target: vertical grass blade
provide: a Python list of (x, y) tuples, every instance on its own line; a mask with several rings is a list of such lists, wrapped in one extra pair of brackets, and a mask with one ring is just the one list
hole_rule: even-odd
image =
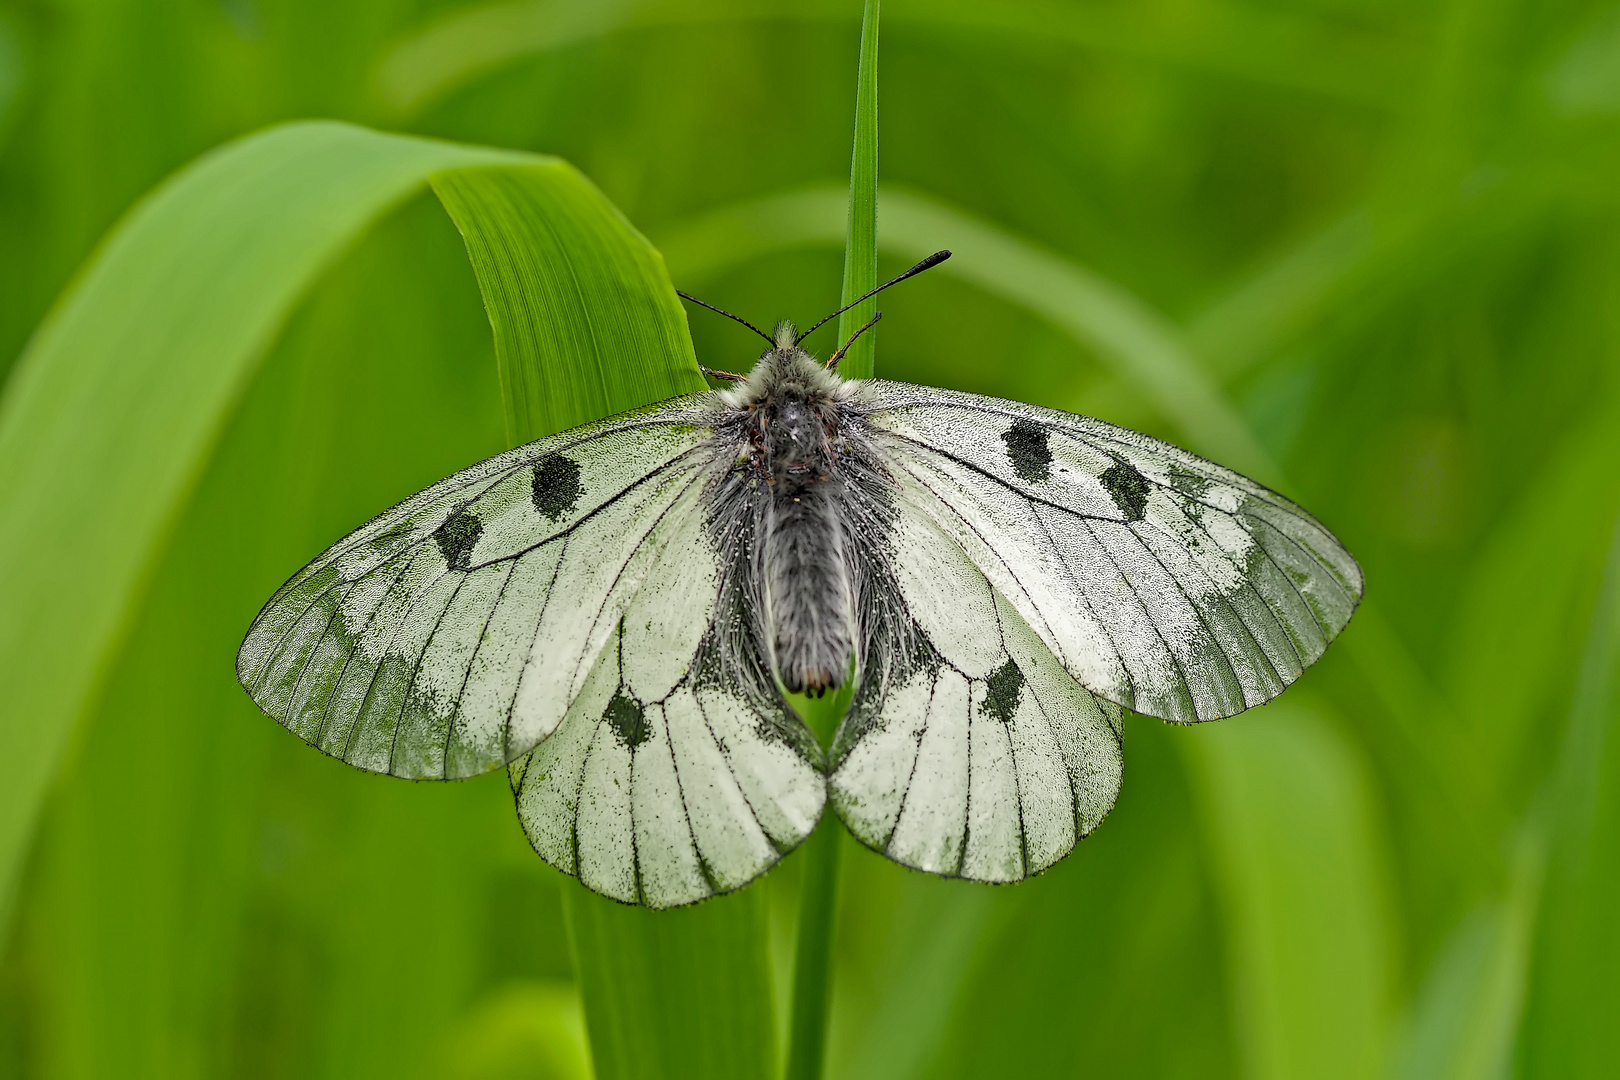
[[(862, 22), (848, 210), (846, 250), (840, 304), (847, 304), (877, 285), (877, 213), (878, 135), (877, 68), (880, 0), (866, 0)], [(841, 361), (841, 369), (846, 378), (871, 378), (875, 370), (875, 330), (862, 335)], [(876, 298), (861, 303), (840, 316), (837, 333), (840, 345), (873, 316), (878, 308)]]
[[(829, 813), (806, 844), (795, 957), (794, 990), (785, 1080), (820, 1080), (825, 1068), (827, 1025), (831, 994), (831, 969), (843, 828)], [(841, 304), (847, 304), (877, 285), (877, 157), (878, 151), (877, 70), (880, 0), (866, 0), (862, 21)], [(875, 365), (875, 333), (868, 331), (848, 350), (841, 364), (846, 378), (871, 378)], [(830, 745), (839, 718), (847, 707), (851, 696), (847, 690), (833, 698), (837, 708), (800, 705), (824, 745)], [(837, 325), (840, 345), (871, 318), (876, 309), (875, 297), (843, 313)]]
[[(518, 443), (610, 414), (703, 387), (682, 312), (660, 256), (584, 178), (566, 165), (465, 171), (437, 178), (434, 185), (466, 240), (494, 333), (510, 441)], [(771, 1073), (774, 1040), (765, 930), (757, 890), (748, 890), (676, 912), (652, 912), (604, 899), (570, 882), (563, 889), (596, 1071), (601, 1080), (656, 1080), (695, 1076), (757, 1080)]]
[(772, 1075), (775, 1050), (762, 892), (756, 887), (687, 908), (657, 912), (620, 905), (568, 881), (563, 887), (597, 1080), (684, 1080), (689, 1077), (762, 1079)]
[(142, 201), (110, 235), (40, 327), (0, 398), (0, 607), (0, 684), (9, 688), (0, 733), (0, 926), (5, 922), (16, 869), (70, 730), (91, 701), (173, 522), (257, 364), (309, 283), (375, 219), (441, 170), (538, 157), (387, 135), (336, 123), (304, 123), (275, 128), (228, 145), (181, 171)]
[(1620, 934), (1614, 915), (1620, 908), (1620, 530), (1617, 526), (1580, 669), (1573, 706), (1548, 809), (1548, 864), (1525, 1027), (1524, 1075), (1533, 1078), (1594, 1078), (1612, 1074), (1620, 1047), (1614, 1019), (1620, 1009)]
[(1207, 837), (1215, 879), (1225, 906), (1239, 1048), (1251, 1080), (1285, 1080), (1307, 1076), (1331, 1080), (1370, 1080), (1383, 1074), (1388, 1041), (1394, 965), (1383, 848), (1371, 825), (1370, 780), (1354, 750), (1313, 710), (1295, 697), (1267, 705), (1260, 716), (1199, 730), (1184, 742), (1207, 819)]

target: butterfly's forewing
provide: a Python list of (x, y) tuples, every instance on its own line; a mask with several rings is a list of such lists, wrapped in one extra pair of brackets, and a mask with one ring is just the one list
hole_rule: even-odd
[(329, 549), (279, 590), (256, 619), (238, 655), (238, 678), (261, 708), (310, 743), (361, 768), (418, 778), (467, 776), (494, 768), (520, 756), (557, 727), (657, 555), (659, 524), (674, 506), (690, 500), (708, 472), (704, 443), (719, 412), (709, 395), (695, 395), (531, 443), (456, 474), (386, 512)]
[[(1051, 866), (1102, 820), (1117, 796), (1121, 778), (1120, 710), (1083, 690), (950, 536), (915, 502), (902, 498), (897, 508), (888, 559), (904, 629), (886, 641), (874, 642), (858, 697), (835, 742), (829, 789), (833, 804), (856, 838), (898, 862), (921, 870), (985, 881), (1016, 881)], [(881, 655), (885, 649), (898, 649), (900, 662)]]
[(1090, 418), (969, 394), (877, 381), (862, 388), (876, 442), (892, 460), (901, 488), (972, 560), (1073, 676), (1091, 692), (1139, 712), (1185, 723), (1227, 716), (1275, 697), (1317, 658), (1348, 620), (1362, 594), (1361, 570), (1335, 538), (1302, 509), (1268, 489), (1176, 447)]
[(812, 738), (769, 686), (749, 688), (723, 670), (719, 660), (732, 619), (735, 583), (708, 536), (702, 503), (690, 496), (671, 509), (658, 555), (559, 728), (509, 770), (521, 822), (538, 854), (596, 891), (626, 902), (659, 908), (688, 903), (747, 884), (805, 838), (821, 815), (825, 785)]

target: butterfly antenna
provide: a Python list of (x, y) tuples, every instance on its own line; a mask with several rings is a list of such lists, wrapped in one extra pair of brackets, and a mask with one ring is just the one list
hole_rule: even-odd
[(819, 321), (807, 330), (797, 336), (795, 343), (802, 341), (824, 324), (882, 291), (941, 263), (950, 258), (952, 253), (948, 250), (942, 250), (929, 256), (900, 275), (880, 285)]
[(775, 340), (770, 336), (740, 317), (676, 289), (677, 296), (717, 313), (746, 327), (775, 346)]
[(825, 366), (828, 370), (835, 370), (847, 351), (864, 332), (874, 326), (882, 317), (882, 312), (878, 311), (873, 318), (856, 330), (849, 340), (830, 357)]

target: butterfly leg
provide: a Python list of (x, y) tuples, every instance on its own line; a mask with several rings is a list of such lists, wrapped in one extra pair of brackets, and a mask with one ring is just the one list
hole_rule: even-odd
[(700, 369), (703, 374), (708, 377), (719, 381), (738, 382), (746, 382), (747, 376), (716, 370), (700, 365)]

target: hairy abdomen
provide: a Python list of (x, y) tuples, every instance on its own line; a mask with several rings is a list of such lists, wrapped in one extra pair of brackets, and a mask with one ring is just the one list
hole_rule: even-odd
[(836, 488), (823, 482), (801, 490), (797, 495), (775, 494), (767, 515), (763, 556), (769, 618), (778, 673), (787, 690), (815, 695), (840, 686), (848, 677), (853, 649), (851, 618), (852, 596), (844, 538), (836, 509)]

